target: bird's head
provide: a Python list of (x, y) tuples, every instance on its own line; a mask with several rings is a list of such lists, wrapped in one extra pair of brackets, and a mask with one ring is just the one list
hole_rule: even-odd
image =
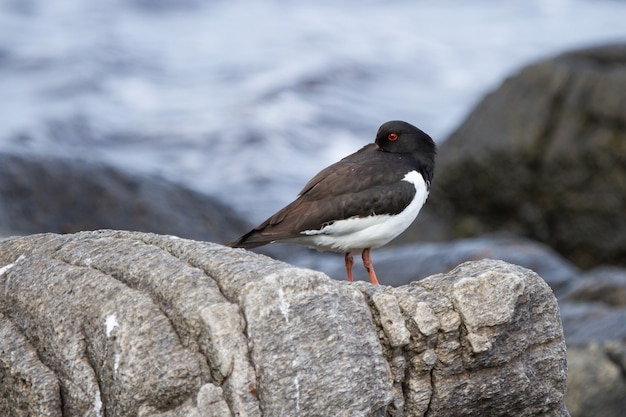
[(429, 166), (433, 166), (436, 152), (436, 145), (430, 136), (418, 128), (404, 121), (390, 121), (383, 124), (378, 130), (375, 142), (379, 149), (384, 152), (410, 154), (417, 160)]

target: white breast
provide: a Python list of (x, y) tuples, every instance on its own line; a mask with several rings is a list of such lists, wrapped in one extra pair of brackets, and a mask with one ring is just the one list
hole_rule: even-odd
[(392, 240), (405, 230), (413, 222), (427, 198), (429, 190), (421, 174), (416, 171), (411, 171), (402, 179), (415, 185), (416, 193), (410, 204), (401, 212), (395, 215), (384, 214), (365, 217), (354, 217), (344, 220), (337, 221), (318, 230), (309, 230), (301, 232), (304, 236), (290, 240), (295, 242), (314, 247), (320, 250), (340, 252), (345, 252), (361, 250), (367, 248), (375, 248), (383, 246)]

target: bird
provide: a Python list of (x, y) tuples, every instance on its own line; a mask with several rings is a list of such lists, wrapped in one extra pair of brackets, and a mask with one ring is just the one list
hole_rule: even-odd
[(227, 245), (232, 247), (250, 249), (276, 242), (289, 242), (301, 244), (323, 251), (343, 253), (348, 282), (353, 282), (352, 268), (354, 261), (352, 253), (361, 252), (362, 261), (372, 284), (379, 285), (371, 257), (371, 249), (378, 248), (388, 243), (410, 226), (427, 199), (434, 174), (436, 145), (430, 136), (418, 128), (404, 121), (395, 120), (382, 124), (378, 130), (374, 142), (322, 170), (303, 187), (297, 198), (256, 227)]

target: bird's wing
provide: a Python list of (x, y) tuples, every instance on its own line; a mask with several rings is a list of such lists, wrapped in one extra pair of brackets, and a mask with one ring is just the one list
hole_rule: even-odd
[[(363, 161), (373, 152), (379, 152), (378, 147), (374, 144), (369, 144), (362, 148), (358, 151), (329, 166), (318, 173), (303, 187), (298, 196), (303, 196), (308, 194), (308, 198), (313, 199), (325, 198), (329, 195), (339, 195), (351, 192), (357, 192), (367, 187), (372, 183), (377, 182), (378, 178), (374, 177), (376, 169)], [(346, 177), (360, 178), (360, 181), (345, 181)]]
[[(412, 200), (416, 192), (414, 185), (405, 181), (400, 181), (390, 185), (374, 187), (354, 193), (338, 195), (331, 198), (320, 200), (312, 200), (303, 195), (230, 245), (236, 247), (253, 248), (277, 241), (295, 238), (302, 236), (302, 232), (308, 230), (318, 230), (334, 221), (346, 219), (357, 216), (380, 214), (396, 214), (402, 211)], [(385, 208), (390, 206), (395, 208), (391, 213)]]
[(403, 174), (409, 169), (399, 155), (389, 154), (388, 164), (368, 164), (363, 161), (366, 152), (378, 152), (374, 144), (368, 146), (321, 171), (302, 190), (298, 198), (232, 244), (232, 246), (251, 248), (276, 241), (299, 237), (306, 230), (317, 230), (334, 221), (358, 216), (378, 214), (396, 214), (402, 211), (412, 200), (416, 192), (413, 184), (401, 180)]

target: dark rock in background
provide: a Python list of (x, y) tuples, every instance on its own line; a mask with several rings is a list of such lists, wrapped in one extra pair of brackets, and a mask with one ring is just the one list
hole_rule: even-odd
[(563, 291), (559, 304), (568, 351), (568, 392), (566, 400), (571, 415), (575, 417), (584, 416), (604, 417), (625, 415), (626, 411), (626, 301), (626, 269), (614, 267), (599, 267), (579, 276)]
[(563, 323), (566, 340), (569, 346), (582, 346), (591, 343), (597, 343), (616, 342), (623, 343), (626, 347), (626, 307), (617, 308), (609, 306), (599, 302), (574, 303), (560, 300), (561, 316)]
[(106, 228), (155, 232), (208, 241), (225, 242), (238, 233), (242, 233), (247, 229), (243, 221), (234, 214), (233, 210), (210, 197), (190, 190), (181, 185), (154, 178), (135, 176), (105, 165), (76, 160), (0, 154), (0, 230), (5, 234), (25, 234), (47, 232), (65, 233)]
[(441, 240), (481, 235), (487, 232), (504, 230), (533, 238), (547, 244), (581, 267), (587, 268), (602, 264), (626, 265), (626, 45), (613, 45), (570, 52), (524, 68), (483, 99), (463, 123), (440, 148), (431, 196), (411, 235), (423, 239), (434, 238)]
[(626, 394), (625, 363), (616, 360), (614, 354), (619, 351), (624, 352), (624, 347), (612, 344), (601, 346), (597, 344), (592, 344), (584, 347), (568, 347), (567, 357), (568, 361), (568, 394), (566, 398), (566, 404), (572, 416), (614, 417), (626, 415)]
[(614, 267), (599, 267), (587, 272), (569, 286), (567, 293), (563, 297), (565, 301), (582, 302), (600, 302), (613, 307), (622, 307), (626, 308), (626, 269)]

